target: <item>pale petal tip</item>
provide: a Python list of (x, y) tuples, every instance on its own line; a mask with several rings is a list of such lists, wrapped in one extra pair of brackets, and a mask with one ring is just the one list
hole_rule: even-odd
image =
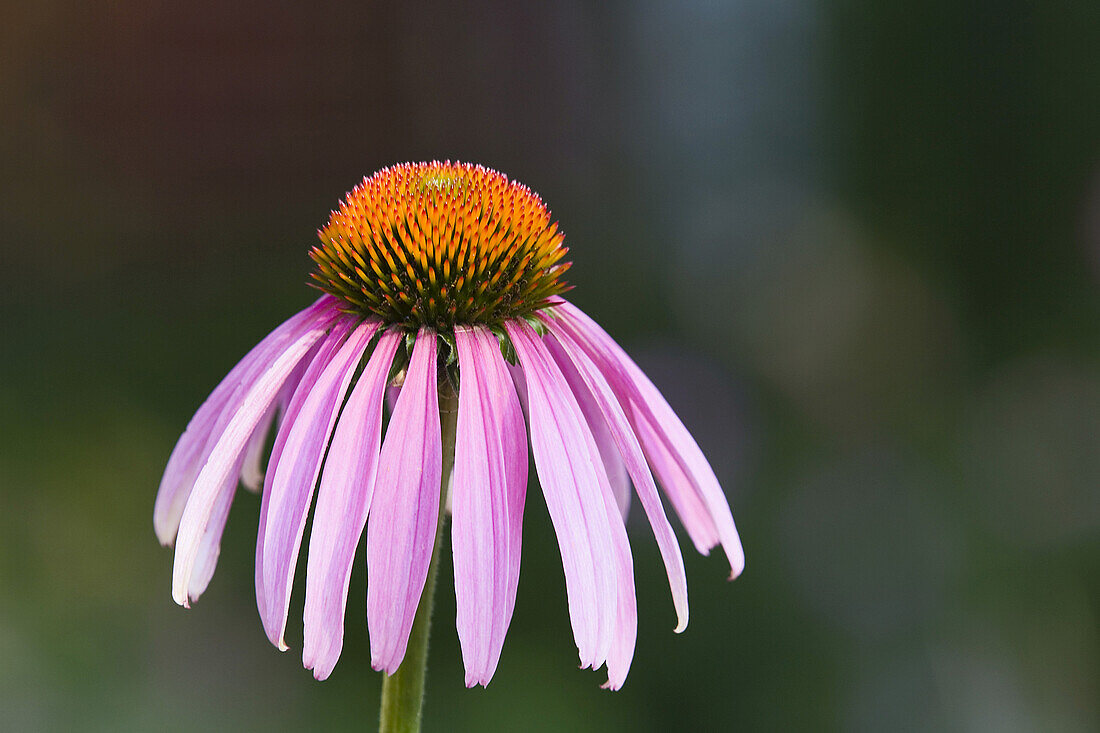
[(380, 661), (376, 658), (372, 658), (371, 666), (374, 671), (381, 672), (391, 677), (396, 671), (398, 665), (390, 666)]
[(171, 530), (162, 523), (158, 518), (154, 518), (154, 531), (159, 543), (165, 547), (172, 547), (175, 542), (175, 531)]
[(467, 675), (467, 688), (472, 688), (480, 685), (483, 689), (487, 688), (492, 679), (495, 672), (495, 669), (483, 671), (480, 675)]
[(688, 625), (688, 619), (686, 615), (679, 619), (677, 626), (673, 629), (674, 633), (679, 634), (683, 633), (686, 629)]
[(732, 581), (739, 577), (743, 573), (745, 566), (745, 561), (744, 554), (739, 546), (736, 553), (731, 556), (731, 570), (727, 581)]
[(172, 589), (172, 598), (178, 605), (184, 608), (190, 608), (190, 599), (186, 591), (186, 587), (174, 581)]
[(242, 474), (240, 478), (240, 483), (244, 488), (252, 493), (258, 493), (263, 485), (264, 475), (262, 474), (250, 474), (248, 475)]
[(281, 652), (285, 652), (289, 650), (289, 646), (286, 644), (284, 639), (280, 638), (280, 639), (276, 645), (277, 649)]
[(628, 664), (627, 670), (623, 670), (621, 674), (617, 673), (612, 673), (609, 669), (608, 676), (608, 680), (600, 685), (601, 689), (609, 690), (613, 692), (620, 690), (625, 683), (629, 668)]

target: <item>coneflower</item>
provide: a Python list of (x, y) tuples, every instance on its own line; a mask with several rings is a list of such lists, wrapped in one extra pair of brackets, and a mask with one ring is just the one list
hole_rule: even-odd
[[(229, 373), (195, 414), (170, 456), (157, 498), (153, 523), (161, 543), (176, 545), (172, 596), (185, 607), (204, 591), (214, 571), (224, 526), (238, 483), (262, 493), (256, 556), (256, 593), (262, 623), (271, 642), (282, 650), (297, 557), (311, 504), (315, 503), (306, 574), (303, 662), (319, 680), (329, 676), (342, 650), (344, 614), (355, 550), (366, 528), (367, 619), (373, 667), (393, 676), (404, 660), (422, 682), (431, 591), (446, 508), (450, 508), (458, 632), (468, 685), (488, 684), (497, 665), (514, 606), (519, 576), (523, 511), (528, 480), (528, 440), (560, 550), (566, 583), (570, 619), (582, 667), (607, 667), (609, 688), (622, 686), (633, 658), (637, 620), (632, 560), (624, 524), (631, 483), (654, 531), (671, 587), (679, 632), (689, 621), (683, 560), (657, 491), (659, 484), (700, 553), (721, 544), (735, 578), (744, 566), (742, 549), (726, 498), (701, 450), (650, 380), (595, 322), (560, 296), (566, 291), (563, 235), (536, 193), (498, 172), (476, 165), (436, 162), (391, 166), (361, 181), (332, 214), (310, 255), (317, 266), (312, 278), (325, 295), (273, 331)], [(272, 422), (278, 427), (264, 471), (263, 448)], [(393, 405), (387, 429), (382, 430), (388, 392)]]

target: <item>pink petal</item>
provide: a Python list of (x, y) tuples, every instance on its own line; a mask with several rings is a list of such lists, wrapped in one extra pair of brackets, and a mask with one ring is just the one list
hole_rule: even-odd
[(279, 326), (254, 347), (222, 380), (194, 415), (174, 448), (170, 457), (158, 491), (154, 509), (154, 528), (161, 543), (167, 546), (173, 544), (185, 506), (193, 488), (194, 481), (235, 410), (226, 411), (227, 405), (236, 406), (270, 362), (308, 328), (316, 324), (320, 318), (334, 318), (338, 312), (334, 309), (334, 298), (326, 295)]
[[(236, 481), (229, 476), (226, 487), (220, 493), (209, 522), (200, 542), (194, 570), (188, 590), (188, 595), (192, 601), (197, 600), (206, 589), (213, 575), (220, 552), (220, 544), (236, 489)], [(272, 416), (286, 399), (299, 380), (306, 364), (310, 362), (318, 347), (316, 341), (310, 351), (299, 363), (285, 382), (277, 397), (255, 428), (247, 446), (232, 472), (232, 476), (240, 475), (243, 482), (247, 469), (243, 466), (250, 460), (260, 461), (263, 442), (257, 440), (257, 436), (265, 438)], [(219, 420), (217, 431), (218, 436), (231, 416), (229, 410), (225, 410)], [(211, 440), (206, 450), (211, 450), (215, 441)], [(250, 451), (257, 451), (253, 457), (249, 455)]]
[(236, 492), (234, 486), (219, 493), (206, 530), (200, 541), (193, 574), (188, 589), (188, 596), (193, 601), (197, 600), (206, 589), (214, 573), (220, 552), (220, 543), (227, 521), (232, 502)]
[(517, 395), (495, 337), (485, 328), (455, 329), (460, 371), (460, 396), (453, 477), (452, 510), (452, 539), (457, 616), (456, 621), (466, 672), (466, 686), (487, 685), (494, 674), (512, 614), (518, 585), (523, 512), (528, 466), (525, 426)]
[(637, 608), (632, 559), (622, 514), (609, 492), (602, 492), (608, 521), (614, 540), (617, 586), (617, 594), (614, 632), (606, 661), (608, 680), (601, 686), (606, 689), (619, 690), (624, 683), (634, 655), (637, 633)]
[(418, 334), (407, 374), (382, 446), (374, 497), (367, 529), (367, 616), (373, 668), (392, 674), (402, 661), (432, 556), (439, 512), (442, 454), (437, 387), (437, 347), (435, 331), (423, 327)]
[(603, 492), (610, 498), (611, 490), (594, 441), (576, 401), (542, 341), (527, 323), (510, 320), (505, 326), (522, 365), (529, 401), (531, 446), (546, 502), (557, 537), (565, 575), (571, 623), (583, 667), (597, 668), (607, 659), (615, 631), (618, 598), (616, 562), (619, 538), (612, 532), (605, 507)]
[(353, 319), (344, 319), (337, 322), (331, 333), (317, 345), (308, 359), (306, 369), (290, 398), (275, 438), (264, 479), (258, 526), (255, 571), (257, 606), (265, 627), (277, 625), (277, 620), (268, 620), (267, 597), (263, 559), (267, 530), (267, 520), (276, 468), (279, 464), (291, 430), (310, 392), (354, 325)]
[[(220, 494), (209, 523), (200, 543), (188, 594), (192, 600), (197, 600), (207, 587), (213, 575), (220, 552), (220, 544), (232, 502), (236, 492), (236, 481), (229, 477), (227, 489)], [(309, 352), (300, 362), (280, 390), (279, 394), (255, 428), (246, 448), (238, 460), (237, 467), (233, 469), (232, 474), (241, 476), (241, 481), (245, 482), (246, 464), (250, 459), (260, 462), (263, 442), (257, 440), (257, 435), (265, 438), (273, 415), (284, 405), (300, 379), (306, 365), (311, 362), (319, 347), (319, 343), (314, 343)], [(262, 473), (255, 488), (246, 487), (254, 491), (259, 489)], [(248, 454), (255, 449), (256, 455)], [(261, 449), (256, 449), (257, 443)]]
[(744, 566), (743, 549), (725, 496), (708, 462), (691, 435), (653, 384), (606, 332), (580, 310), (565, 300), (554, 307), (553, 319), (559, 332), (568, 333), (592, 360), (605, 377), (623, 406), (652, 466), (695, 544), (704, 554), (717, 544), (721, 543), (731, 566), (731, 579), (740, 574)]
[(592, 433), (611, 486), (616, 503), (624, 520), (627, 516), (629, 510), (631, 485), (629, 473), (622, 457), (614, 435), (595, 398), (571, 360), (565, 353), (556, 339), (550, 338), (543, 340), (563, 374), (570, 389), (577, 400), (583, 417)]
[(268, 494), (263, 554), (256, 559), (261, 563), (266, 594), (264, 623), (269, 639), (281, 649), (285, 649), (284, 635), (296, 562), (313, 493), (333, 428), (349, 385), (365, 349), (378, 327), (378, 321), (368, 321), (359, 325), (340, 347), (313, 384), (303, 383), (309, 389), (290, 427), (277, 464), (271, 467), (274, 477)]
[(324, 680), (330, 675), (342, 651), (345, 608), (355, 552), (367, 520), (375, 485), (381, 439), (382, 405), (389, 371), (402, 336), (396, 332), (387, 332), (381, 336), (341, 414), (334, 433), (319, 487), (309, 546), (304, 617), (303, 665), (314, 670), (315, 679)]
[(192, 580), (204, 536), (209, 530), (220, 534), (220, 528), (212, 521), (220, 500), (225, 501), (224, 494), (235, 490), (244, 450), (249, 438), (299, 361), (306, 356), (315, 342), (324, 335), (330, 324), (330, 318), (316, 315), (314, 322), (308, 326), (266, 367), (258, 378), (249, 383), (247, 391), (241, 389), (224, 410), (233, 415), (217, 440), (196, 480), (181, 519), (173, 573), (173, 598), (181, 605), (188, 606), (192, 596)]
[[(220, 491), (205, 532), (200, 540), (193, 573), (187, 592), (192, 601), (197, 600), (206, 589), (213, 575), (220, 552), (220, 544), (237, 486), (236, 477), (244, 473), (243, 464), (249, 459), (248, 454), (256, 440), (256, 435), (265, 433), (272, 415), (288, 390), (292, 388), (301, 374), (304, 365), (309, 363), (318, 349), (318, 343), (315, 342), (284, 384), (276, 398), (255, 428), (246, 448), (238, 457), (231, 472), (226, 478), (226, 484)], [(222, 418), (228, 420), (228, 409)]]
[(687, 584), (682, 556), (672, 528), (666, 516), (639, 442), (610, 386), (591, 360), (569, 335), (558, 327), (555, 319), (547, 318), (546, 322), (554, 336), (546, 340), (583, 408), (586, 403), (592, 406), (586, 416), (594, 411), (597, 416), (588, 418), (590, 425), (597, 420), (604, 425), (632, 479), (655, 536), (668, 576), (677, 617), (676, 633), (683, 632), (688, 622)]
[(264, 449), (273, 430), (277, 430), (281, 416), (285, 414), (288, 403), (308, 366), (319, 347), (315, 345), (312, 353), (303, 360), (285, 384), (275, 402), (261, 420), (249, 442), (242, 466), (240, 482), (249, 492), (258, 493), (263, 486), (264, 474)]
[(656, 427), (645, 415), (633, 414), (633, 422), (638, 438), (645, 447), (646, 454), (667, 495), (699, 553), (705, 555), (720, 541), (717, 528), (709, 510), (699, 493), (695, 491), (691, 477), (684, 471), (681, 464), (672, 453)]

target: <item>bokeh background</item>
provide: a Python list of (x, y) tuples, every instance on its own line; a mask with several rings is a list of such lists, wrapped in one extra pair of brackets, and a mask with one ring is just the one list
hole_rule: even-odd
[(748, 552), (745, 576), (727, 585), (723, 560), (686, 552), (692, 608), (690, 628), (679, 637), (652, 535), (637, 510), (629, 517), (641, 610), (637, 657), (623, 692), (601, 692), (601, 674), (577, 671), (557, 548), (538, 491), (529, 493), (518, 604), (499, 669), (488, 690), (465, 691), (454, 627), (453, 585), (442, 581), (429, 671), (428, 730), (807, 730), (1092, 731), (1100, 729), (1100, 70), (1100, 12), (1094, 3), (644, 0), (543, 5), (487, 0), (439, 7), (432, 3), (43, 2), (4, 4), (0, 16), (0, 672), (0, 728), (7, 730), (372, 730), (380, 678), (369, 669), (362, 559), (353, 576), (346, 651), (330, 681), (318, 684), (300, 665), (300, 593), (291, 609), (291, 652), (281, 655), (266, 642), (255, 610), (251, 568), (259, 503), (244, 493), (234, 506), (213, 585), (190, 612), (170, 600), (171, 551), (158, 547), (151, 526), (152, 501), (167, 456), (194, 409), (235, 361), (278, 322), (311, 301), (306, 251), (337, 199), (364, 175), (393, 162), (438, 158), (484, 162), (532, 186), (551, 204), (573, 252), (573, 298), (635, 354), (697, 436), (726, 488)]

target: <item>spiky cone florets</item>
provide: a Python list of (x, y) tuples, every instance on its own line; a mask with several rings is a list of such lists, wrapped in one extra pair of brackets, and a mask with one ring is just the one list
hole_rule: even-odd
[(319, 233), (321, 243), (309, 252), (318, 267), (312, 275), (318, 287), (342, 300), (349, 312), (380, 317), (386, 323), (414, 332), (422, 326), (450, 332), (457, 325), (485, 325), (499, 329), (506, 320), (528, 316), (546, 305), (548, 299), (569, 289), (561, 277), (571, 263), (561, 261), (568, 250), (563, 245), (564, 236), (541, 199), (528, 188), (484, 166), (439, 161), (391, 166), (365, 179), (348, 194)]

